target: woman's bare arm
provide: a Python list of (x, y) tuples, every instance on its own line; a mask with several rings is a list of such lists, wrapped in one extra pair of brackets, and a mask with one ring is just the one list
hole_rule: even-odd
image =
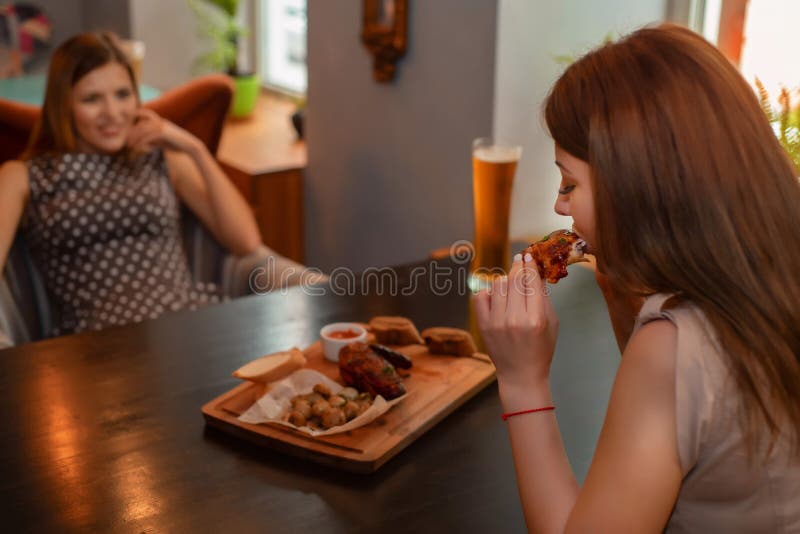
[(680, 489), (682, 474), (678, 452), (675, 404), (675, 377), (677, 330), (668, 320), (657, 320), (642, 327), (630, 340), (625, 350), (614, 384), (605, 420), (588, 474), (567, 524), (566, 532), (661, 532), (666, 525)]
[[(555, 413), (545, 412), (512, 417), (507, 421), (520, 494), (529, 531), (539, 533), (574, 532), (661, 532), (665, 526), (678, 494), (682, 477), (677, 450), (675, 411), (675, 328), (665, 320), (645, 325), (632, 339), (621, 364), (613, 389), (606, 417), (588, 475), (582, 488), (578, 487), (565, 453)], [(506, 389), (500, 382), (501, 398), (505, 412), (552, 404), (548, 384), (533, 384), (527, 389)]]
[[(663, 530), (675, 501), (682, 476), (677, 450), (675, 410), (675, 371), (676, 329), (667, 321), (659, 320), (646, 325), (633, 335), (627, 344), (612, 392), (605, 422), (584, 487), (579, 489), (565, 453), (555, 412), (541, 412), (515, 416), (507, 421), (520, 495), (527, 524), (530, 532), (655, 532)], [(513, 412), (550, 405), (549, 370), (554, 350), (557, 319), (535, 270), (523, 267), (516, 259), (508, 278), (503, 277), (494, 282), (489, 292), (482, 292), (475, 296), (475, 309), (481, 331), (497, 370), (497, 378), (504, 411)]]
[(0, 273), (4, 269), (7, 258), (29, 196), (28, 172), (24, 162), (13, 160), (5, 163), (0, 167)]
[(224, 173), (206, 147), (196, 136), (161, 117), (152, 110), (141, 108), (137, 112), (137, 121), (127, 140), (128, 146), (135, 151), (145, 152), (157, 147), (163, 148), (166, 154), (171, 181), (179, 198), (192, 210), (225, 248), (237, 255), (247, 255), (262, 245), (259, 231), (252, 210)]
[(167, 157), (171, 180), (178, 196), (200, 219), (211, 231), (221, 244), (236, 255), (245, 255), (254, 251), (262, 244), (259, 231), (251, 208), (221, 169), (204, 145), (200, 144), (194, 153), (167, 152)]

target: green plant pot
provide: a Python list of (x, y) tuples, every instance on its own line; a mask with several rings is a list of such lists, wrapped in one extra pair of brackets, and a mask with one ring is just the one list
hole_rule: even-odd
[(260, 90), (259, 77), (255, 74), (250, 75), (236, 76), (234, 78), (235, 87), (230, 114), (236, 118), (245, 118), (252, 114), (256, 104)]

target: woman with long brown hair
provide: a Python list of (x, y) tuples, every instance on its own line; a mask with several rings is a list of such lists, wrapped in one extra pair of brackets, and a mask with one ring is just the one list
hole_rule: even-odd
[(611, 395), (607, 415), (585, 483), (579, 488), (566, 458), (553, 411), (532, 411), (552, 404), (548, 378), (559, 325), (541, 281), (529, 258), (516, 258), (509, 275), (475, 297), (479, 324), (496, 366), (501, 399), (506, 413), (525, 412), (507, 419), (525, 517), (531, 532), (800, 532), (800, 275), (800, 188), (795, 169), (772, 132), (753, 91), (720, 52), (692, 31), (672, 25), (641, 29), (619, 41), (599, 47), (570, 66), (554, 85), (544, 105), (545, 120), (555, 143), (555, 159), (562, 175), (555, 210), (574, 219), (574, 228), (597, 259), (598, 278), (623, 355)]
[(56, 317), (52, 336), (154, 318), (166, 311), (193, 307), (217, 299), (217, 288), (192, 282), (182, 245), (179, 219), (181, 203), (190, 209), (226, 249), (237, 255), (246, 255), (262, 247), (256, 222), (246, 202), (223, 173), (203, 143), (194, 135), (140, 106), (132, 68), (113, 35), (106, 33), (85, 33), (69, 39), (54, 52), (49, 69), (45, 99), (38, 124), (20, 161), (11, 161), (0, 167), (0, 268), (4, 263), (18, 227), (24, 234), (34, 260), (43, 277)]

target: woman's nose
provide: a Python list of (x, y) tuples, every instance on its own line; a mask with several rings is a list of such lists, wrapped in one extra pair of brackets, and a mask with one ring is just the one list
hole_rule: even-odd
[(119, 118), (122, 114), (123, 106), (119, 103), (113, 98), (104, 99), (104, 104), (102, 108), (103, 113), (110, 118), (115, 120)]
[(569, 202), (565, 198), (563, 195), (558, 195), (554, 207), (554, 211), (558, 214), (564, 216), (570, 216), (569, 206)]

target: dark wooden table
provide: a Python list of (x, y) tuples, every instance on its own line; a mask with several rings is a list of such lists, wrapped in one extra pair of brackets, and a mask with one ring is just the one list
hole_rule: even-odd
[[(495, 385), (487, 388), (371, 476), (339, 472), (256, 447), (204, 426), (200, 406), (237, 384), (230, 371), (257, 356), (294, 345), (305, 346), (313, 342), (321, 325), (338, 320), (365, 320), (379, 313), (411, 316), (421, 328), (435, 325), (468, 326), (468, 296), (453, 285), (448, 293), (438, 295), (424, 284), (409, 296), (379, 295), (373, 284), (354, 296), (309, 296), (300, 291), (251, 297), (193, 312), (181, 312), (136, 325), (49, 340), (0, 351), (0, 468), (0, 515), (4, 532), (381, 532), (524, 532), (524, 525), (509, 447)], [(579, 480), (583, 478), (596, 441), (618, 357), (605, 311), (589, 271), (573, 267), (570, 276), (555, 287), (552, 298), (561, 318), (561, 332), (553, 372), (553, 388), (564, 439)], [(411, 273), (411, 267), (398, 268), (401, 287)], [(449, 280), (460, 278), (455, 269)]]

